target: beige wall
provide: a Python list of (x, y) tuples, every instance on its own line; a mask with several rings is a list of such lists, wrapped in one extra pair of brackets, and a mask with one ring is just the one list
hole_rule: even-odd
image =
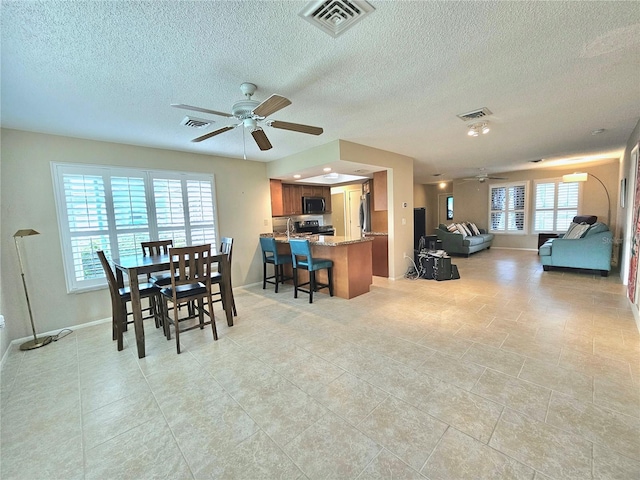
[(221, 235), (234, 237), (234, 250), (232, 276), (234, 286), (259, 282), (263, 276), (258, 238), (261, 232), (271, 230), (270, 193), (265, 163), (70, 138), (3, 129), (1, 133), (2, 168), (0, 198), (2, 226), (2, 280), (1, 304), (8, 325), (2, 336), (2, 355), (8, 341), (29, 335), (28, 315), (20, 281), (19, 269), (11, 234), (21, 228), (34, 228), (42, 234), (24, 239), (24, 262), (34, 317), (38, 333), (111, 317), (109, 295), (107, 289), (77, 294), (67, 294), (62, 262), (60, 239), (54, 200), (50, 162), (82, 163), (209, 173), (214, 174), (218, 209), (219, 231)]
[(389, 278), (401, 278), (405, 273), (407, 264), (404, 255), (413, 257), (413, 159), (402, 155), (346, 141), (340, 140), (340, 160), (355, 162), (387, 168), (388, 217), (389, 249)]
[[(611, 219), (609, 227), (615, 233), (617, 223), (616, 219), (617, 207), (619, 203), (619, 160), (613, 159), (606, 163), (597, 165), (589, 164), (577, 164), (570, 167), (528, 170), (509, 172), (495, 175), (509, 178), (504, 181), (488, 181), (483, 183), (472, 181), (456, 184), (454, 181), (454, 218), (455, 222), (469, 221), (474, 222), (480, 228), (488, 228), (489, 202), (488, 197), (489, 185), (499, 183), (513, 182), (522, 180), (529, 181), (529, 220), (532, 220), (533, 203), (532, 199), (533, 191), (533, 180), (537, 179), (558, 178), (565, 174), (572, 173), (577, 171), (590, 173), (600, 178), (606, 186), (610, 196), (611, 204)], [(587, 182), (583, 183), (582, 202), (578, 213), (597, 215), (600, 221), (607, 223), (607, 199), (605, 191), (602, 186), (597, 180), (590, 178)], [(497, 234), (492, 246), (510, 248), (537, 249), (537, 234), (517, 235), (503, 235)], [(529, 224), (529, 231), (533, 226)]]
[(415, 208), (427, 207), (428, 202), (427, 201), (427, 186), (422, 184), (414, 184), (413, 189), (414, 195), (413, 199), (414, 207)]

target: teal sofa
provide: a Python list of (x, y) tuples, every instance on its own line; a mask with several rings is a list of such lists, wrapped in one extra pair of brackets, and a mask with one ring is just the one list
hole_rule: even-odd
[(469, 256), (471, 254), (491, 247), (494, 235), (480, 228), (480, 235), (464, 236), (462, 234), (449, 232), (444, 224), (440, 224), (436, 231), (437, 239), (442, 241), (442, 249), (449, 254), (456, 254)]
[(566, 267), (580, 269), (598, 270), (602, 276), (608, 276), (611, 269), (611, 260), (613, 241), (613, 235), (606, 224), (599, 222), (594, 222), (587, 230), (581, 238), (573, 239), (562, 238), (548, 239), (539, 249), (540, 260), (544, 270), (548, 271), (553, 267)]

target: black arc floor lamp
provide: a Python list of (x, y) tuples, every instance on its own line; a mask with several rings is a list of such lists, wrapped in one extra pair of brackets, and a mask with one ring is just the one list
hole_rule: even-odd
[(33, 340), (30, 340), (20, 345), (20, 350), (30, 350), (42, 347), (52, 342), (52, 336), (49, 336), (38, 338), (36, 334), (30, 302), (26, 283), (22, 259), (18, 242), (18, 238), (40, 234), (36, 230), (30, 229), (23, 229), (17, 231), (14, 235), (14, 239), (18, 256), (19, 263), (23, 286), (25, 294), (31, 326), (33, 334)]

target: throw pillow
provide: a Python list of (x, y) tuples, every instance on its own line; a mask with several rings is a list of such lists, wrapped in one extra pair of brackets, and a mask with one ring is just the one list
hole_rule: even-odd
[(584, 224), (579, 224), (577, 225), (569, 232), (562, 238), (566, 239), (578, 239), (582, 237), (586, 232), (589, 229), (590, 225), (583, 223)]
[(453, 223), (447, 226), (447, 230), (452, 233), (456, 232), (457, 231), (457, 227), (455, 223)]
[(472, 231), (468, 225), (467, 223), (463, 223), (461, 224), (465, 231), (468, 236), (472, 236), (473, 235)]
[(474, 235), (479, 235), (481, 234), (479, 230), (475, 224), (476, 223), (470, 223), (470, 226), (472, 230)]
[(569, 227), (566, 233), (564, 234), (562, 238), (570, 238), (568, 236), (575, 227), (579, 225), (578, 223), (572, 222), (571, 222)]
[(463, 237), (466, 237), (467, 235), (466, 231), (462, 225), (460, 224), (456, 224), (457, 229), (459, 233), (463, 235)]

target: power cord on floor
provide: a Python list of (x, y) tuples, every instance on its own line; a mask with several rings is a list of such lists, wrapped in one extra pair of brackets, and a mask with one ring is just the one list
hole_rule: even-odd
[(412, 280), (415, 280), (419, 278), (421, 274), (420, 270), (417, 266), (414, 260), (410, 257), (406, 255), (405, 254), (405, 258), (407, 258), (411, 263), (406, 273), (405, 274), (405, 278)]
[[(66, 328), (64, 329), (63, 329), (57, 334), (52, 336), (52, 341), (57, 341), (65, 337), (73, 332), (73, 330)], [(62, 333), (65, 332), (64, 334)]]

